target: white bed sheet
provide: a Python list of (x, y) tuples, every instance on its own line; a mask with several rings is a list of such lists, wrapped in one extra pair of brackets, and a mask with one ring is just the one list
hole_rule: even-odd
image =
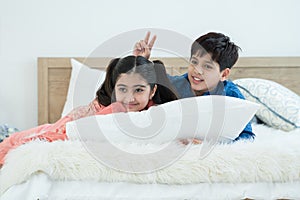
[(113, 183), (90, 181), (53, 181), (45, 174), (41, 173), (31, 177), (29, 180), (22, 184), (16, 185), (12, 187), (3, 194), (0, 200), (14, 200), (18, 199), (29, 200), (37, 199), (42, 200), (51, 199), (60, 200), (73, 199), (71, 200), (82, 199), (96, 200), (101, 199), (162, 199), (214, 199), (243, 199), (247, 198), (254, 199), (300, 199), (300, 182), (280, 183), (241, 183), (237, 184), (223, 183), (215, 183), (211, 184), (207, 183), (184, 185), (143, 184), (137, 184), (121, 182)]

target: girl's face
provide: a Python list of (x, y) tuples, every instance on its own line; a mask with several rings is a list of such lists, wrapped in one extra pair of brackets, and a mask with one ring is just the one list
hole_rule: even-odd
[(201, 57), (197, 55), (193, 55), (190, 61), (190, 64), (188, 68), (188, 78), (192, 88), (197, 96), (201, 96), (204, 92), (206, 92), (215, 88), (219, 82), (220, 81), (225, 81), (229, 73), (229, 69), (228, 68), (220, 72), (220, 67), (218, 63), (212, 60), (210, 55), (206, 54)]
[(155, 87), (152, 91), (150, 87), (150, 86), (142, 76), (136, 73), (132, 73), (128, 74), (123, 73), (119, 77), (116, 83), (115, 88), (116, 101), (121, 103), (126, 107), (128, 111), (140, 111), (144, 109), (147, 105), (149, 101), (154, 95), (156, 89)]

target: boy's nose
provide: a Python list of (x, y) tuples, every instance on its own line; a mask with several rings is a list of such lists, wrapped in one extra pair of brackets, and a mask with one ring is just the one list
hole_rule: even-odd
[(194, 69), (197, 74), (203, 75), (203, 71), (202, 67), (195, 67)]

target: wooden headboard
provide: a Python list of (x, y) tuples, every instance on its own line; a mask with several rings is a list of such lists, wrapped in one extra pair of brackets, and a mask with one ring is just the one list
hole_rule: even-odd
[[(71, 74), (72, 66), (71, 68), (70, 58), (57, 58), (43, 57), (38, 59), (38, 124), (51, 123), (55, 122), (60, 118), (66, 98), (68, 90), (69, 81)], [(300, 95), (300, 57), (241, 57), (231, 71), (230, 79), (247, 78), (261, 78), (276, 81)], [(180, 58), (155, 58), (163, 61), (167, 67), (168, 74), (176, 75), (181, 74), (187, 71), (187, 64), (186, 59)], [(93, 68), (97, 68), (104, 69), (107, 65), (110, 59), (111, 58), (98, 58), (86, 60), (83, 58), (74, 58), (79, 61), (80, 61)]]

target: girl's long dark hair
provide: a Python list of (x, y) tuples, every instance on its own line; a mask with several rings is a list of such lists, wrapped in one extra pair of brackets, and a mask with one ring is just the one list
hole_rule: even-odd
[(111, 96), (113, 92), (114, 88), (112, 81), (112, 74), (114, 69), (120, 58), (116, 58), (112, 60), (111, 60), (106, 70), (106, 75), (105, 79), (103, 83), (97, 91), (96, 94), (97, 99), (99, 104), (106, 106), (110, 105), (112, 101), (111, 100)]
[(106, 106), (110, 105), (111, 103), (115, 101), (115, 97), (114, 88), (117, 81), (121, 73), (137, 73), (141, 75), (149, 84), (152, 90), (156, 84), (157, 85), (157, 89), (152, 99), (155, 104), (160, 104), (168, 102), (174, 100), (178, 99), (177, 94), (175, 90), (167, 77), (165, 67), (161, 61), (156, 61), (152, 62), (141, 56), (129, 56), (122, 58), (116, 58), (111, 61), (108, 66), (106, 72), (106, 76), (104, 82), (98, 90), (96, 94), (99, 104)]

